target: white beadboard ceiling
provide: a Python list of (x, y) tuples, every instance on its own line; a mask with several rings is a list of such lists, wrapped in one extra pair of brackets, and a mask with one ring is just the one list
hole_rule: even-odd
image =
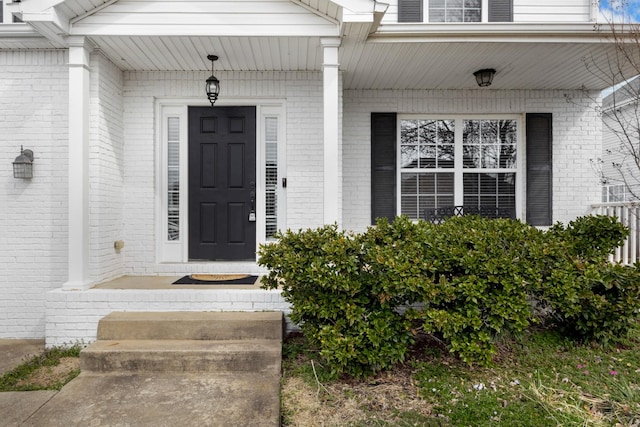
[[(340, 69), (343, 74), (344, 89), (436, 89), (477, 88), (472, 72), (484, 68), (493, 68), (497, 70), (492, 89), (574, 89), (583, 88), (602, 89), (612, 84), (589, 70), (587, 63), (594, 61), (604, 68), (613, 52), (610, 45), (598, 43), (531, 43), (490, 42), (344, 43), (340, 49)], [(92, 38), (96, 45), (123, 70), (167, 71), (209, 71), (211, 63), (206, 59), (207, 54), (217, 54), (220, 58), (215, 65), (216, 70), (253, 71), (316, 71), (322, 68), (322, 49), (319, 37), (146, 37), (103, 36)]]

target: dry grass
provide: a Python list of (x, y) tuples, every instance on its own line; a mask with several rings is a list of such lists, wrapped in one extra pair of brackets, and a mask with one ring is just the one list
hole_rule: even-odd
[(16, 387), (24, 387), (26, 386), (45, 389), (49, 388), (53, 388), (58, 384), (68, 381), (68, 378), (80, 369), (80, 359), (77, 357), (62, 357), (56, 366), (42, 366), (29, 374), (27, 377), (17, 382)]
[[(383, 373), (364, 381), (346, 380), (324, 384), (316, 380), (315, 384), (298, 376), (285, 376), (282, 388), (282, 398), (288, 408), (296, 408), (295, 412), (286, 415), (283, 425), (300, 427), (311, 426), (342, 426), (354, 424), (369, 425), (377, 422), (382, 424), (399, 425), (404, 422), (402, 414), (410, 413), (426, 417), (432, 416), (432, 406), (419, 396), (418, 389), (413, 380), (414, 372), (408, 368), (396, 370), (392, 373)], [(308, 360), (304, 363), (313, 363)]]

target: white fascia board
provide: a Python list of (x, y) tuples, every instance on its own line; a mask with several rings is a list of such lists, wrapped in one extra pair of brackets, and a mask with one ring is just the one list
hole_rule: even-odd
[(387, 3), (372, 2), (368, 0), (355, 2), (351, 5), (349, 1), (331, 0), (342, 8), (342, 21), (352, 23), (372, 23), (379, 22), (389, 6)]
[(547, 23), (543, 24), (537, 23), (479, 23), (475, 24), (469, 23), (458, 24), (444, 23), (425, 23), (405, 24), (382, 24), (375, 33), (371, 34), (370, 40), (377, 42), (397, 42), (399, 38), (403, 41), (464, 41), (471, 40), (475, 41), (520, 42), (531, 42), (532, 37), (538, 41), (551, 42), (606, 42), (605, 38), (606, 34), (601, 31), (595, 30), (592, 23)]
[(50, 8), (46, 10), (38, 12), (22, 12), (22, 21), (29, 23), (37, 22), (44, 23), (49, 23), (53, 25), (58, 28), (61, 33), (68, 34), (69, 32), (69, 19), (61, 14), (54, 8)]
[(69, 32), (69, 20), (58, 12), (55, 8), (50, 8), (44, 11), (34, 12), (22, 12), (21, 19), (26, 23), (30, 25), (39, 33), (45, 37), (57, 47), (66, 47), (65, 37)]
[(375, 12), (376, 2), (371, 0), (330, 0), (335, 4), (341, 7), (346, 10), (350, 11), (354, 13), (370, 13)]
[(59, 4), (63, 3), (65, 0), (28, 0), (30, 1), (18, 2), (10, 3), (6, 5), (11, 13), (23, 13), (38, 12), (42, 12), (54, 7)]

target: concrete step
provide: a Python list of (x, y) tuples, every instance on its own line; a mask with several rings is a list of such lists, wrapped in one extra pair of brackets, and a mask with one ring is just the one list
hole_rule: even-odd
[(103, 340), (97, 341), (81, 351), (81, 371), (98, 373), (117, 372), (197, 372), (210, 373), (233, 372), (250, 372), (280, 375), (281, 369), (281, 340), (251, 340)]
[(207, 340), (270, 339), (282, 341), (283, 333), (283, 316), (281, 312), (114, 312), (99, 321), (97, 340)]

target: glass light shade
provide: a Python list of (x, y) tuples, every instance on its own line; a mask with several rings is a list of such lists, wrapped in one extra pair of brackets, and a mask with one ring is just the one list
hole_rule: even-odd
[(483, 69), (473, 73), (476, 79), (478, 86), (483, 87), (487, 87), (491, 85), (496, 71), (493, 69)]
[(207, 96), (212, 106), (213, 106), (218, 97), (220, 90), (220, 83), (218, 79), (212, 74), (206, 81), (206, 90)]
[(29, 179), (33, 177), (33, 152), (30, 150), (25, 150), (21, 148), (21, 154), (14, 160), (13, 165), (13, 170), (14, 178), (25, 179)]

